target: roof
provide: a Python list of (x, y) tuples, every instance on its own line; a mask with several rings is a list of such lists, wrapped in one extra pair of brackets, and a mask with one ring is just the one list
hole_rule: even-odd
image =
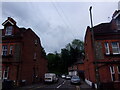
[[(106, 34), (111, 33), (120, 33), (120, 30), (117, 30), (116, 25), (115, 27), (114, 19), (116, 19), (120, 14), (120, 10), (115, 10), (115, 12), (113, 14), (111, 22), (106, 23), (102, 23), (93, 27), (94, 33), (95, 34), (105, 34), (108, 33)], [(91, 29), (90, 26), (89, 28)]]
[(112, 18), (115, 19), (120, 15), (120, 10), (116, 10), (113, 15)]
[[(15, 32), (11, 35), (5, 35), (5, 28), (0, 30), (2, 31), (2, 37), (5, 38), (9, 38), (18, 37), (22, 37), (26, 32), (30, 32), (31, 33), (32, 32), (36, 37), (40, 39), (37, 35), (31, 28), (26, 28), (28, 29), (24, 28), (19, 28), (16, 24), (16, 22), (13, 18), (9, 17), (8, 17), (6, 21), (1, 24), (4, 26), (5, 26), (9, 25), (6, 23), (8, 23), (14, 26), (15, 24), (15, 29), (13, 29), (14, 31)], [(8, 25), (6, 25), (6, 24), (7, 24)]]
[(77, 60), (74, 64), (74, 65), (79, 64), (84, 64), (82, 59), (80, 60), (81, 59)]
[(111, 22), (109, 23), (102, 23), (98, 25), (93, 27), (94, 33), (95, 34), (103, 34), (108, 33), (106, 34), (111, 33), (120, 33), (120, 30), (118, 30), (112, 29), (112, 27)]
[(111, 32), (112, 31), (110, 27), (111, 27), (110, 24), (111, 23), (102, 23), (98, 25), (93, 27), (94, 32), (95, 34), (98, 33), (102, 33)]
[(12, 25), (16, 25), (16, 22), (13, 18), (9, 17), (8, 18), (5, 22), (2, 23), (3, 26), (7, 24), (8, 22)]

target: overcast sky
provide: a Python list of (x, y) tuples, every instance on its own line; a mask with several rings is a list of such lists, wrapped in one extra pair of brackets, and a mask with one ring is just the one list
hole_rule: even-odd
[[(21, 27), (30, 28), (40, 37), (41, 43), (47, 53), (56, 51), (60, 52), (61, 48), (64, 48), (66, 44), (70, 43), (73, 39), (79, 39), (83, 41), (84, 41), (84, 37), (87, 26), (90, 26), (89, 9), (90, 5), (91, 7), (92, 5), (93, 21), (94, 26), (99, 24), (102, 23), (110, 22), (112, 15), (117, 8), (118, 10), (118, 2), (54, 2), (51, 0), (51, 2), (3, 2), (2, 5), (2, 22), (0, 22), (2, 24), (7, 18), (8, 17), (12, 17), (17, 23), (18, 27)], [(0, 25), (0, 29), (4, 27)]]

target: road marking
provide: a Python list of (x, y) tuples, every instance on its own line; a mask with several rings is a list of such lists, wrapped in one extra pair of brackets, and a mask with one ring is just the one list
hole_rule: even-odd
[(76, 90), (80, 90), (80, 86), (76, 86)]
[(67, 81), (65, 81), (61, 84), (63, 84)]
[(40, 88), (44, 88), (46, 86), (44, 85), (41, 86), (33, 87), (29, 90), (34, 90)]
[(58, 87), (57, 85), (57, 88), (61, 87), (62, 85), (61, 83)]
[(62, 84), (66, 83), (65, 82), (64, 80), (64, 82), (58, 86), (56, 87), (59, 88), (63, 85)]

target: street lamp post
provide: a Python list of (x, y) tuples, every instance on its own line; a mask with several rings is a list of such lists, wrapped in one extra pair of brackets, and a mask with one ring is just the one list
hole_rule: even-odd
[(89, 8), (90, 13), (91, 27), (92, 40), (93, 50), (93, 55), (94, 53), (93, 58), (95, 62), (95, 74), (97, 86), (97, 90), (101, 89), (100, 88), (100, 86), (99, 73), (98, 66), (95, 55), (96, 55), (95, 47), (95, 43), (94, 40), (95, 42), (94, 37), (93, 24), (92, 18), (92, 14), (91, 9), (92, 11), (92, 6), (90, 6), (90, 10)]

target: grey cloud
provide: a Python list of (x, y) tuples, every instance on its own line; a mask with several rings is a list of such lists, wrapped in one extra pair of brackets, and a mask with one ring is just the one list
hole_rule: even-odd
[[(84, 40), (84, 37), (87, 26), (90, 26), (89, 12), (89, 8), (92, 4), (93, 8), (92, 10), (93, 12), (93, 19), (94, 25), (99, 24), (99, 23), (108, 21), (107, 18), (107, 17), (111, 15), (116, 8), (117, 10), (117, 2), (113, 3), (113, 2), (108, 3), (104, 3), (104, 2), (99, 3), (93, 2), (95, 3), (89, 2), (79, 2), (75, 3), (65, 2), (62, 3), (61, 1), (60, 3), (54, 2), (55, 3), (49, 2), (44, 3), (42, 2), (4, 2), (2, 6), (2, 12), (3, 20), (6, 20), (7, 17), (10, 16), (14, 18), (16, 20), (19, 27), (32, 28), (35, 32), (40, 38), (42, 43), (42, 45), (45, 49), (47, 53), (48, 52), (60, 51), (60, 49), (65, 47), (65, 45), (72, 41), (72, 40), (76, 38), (79, 39)], [(56, 5), (57, 11), (55, 8)], [(52, 5), (54, 4), (55, 6)]]

